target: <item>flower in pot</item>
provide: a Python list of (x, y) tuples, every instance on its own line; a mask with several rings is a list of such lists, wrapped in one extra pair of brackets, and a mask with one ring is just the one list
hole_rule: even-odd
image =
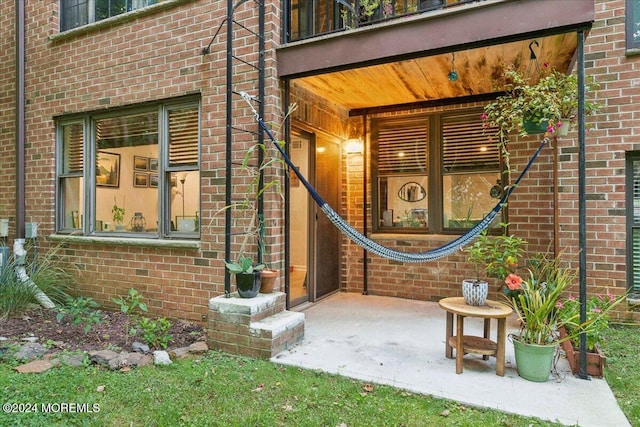
[[(616, 305), (613, 303), (600, 312), (594, 312), (586, 321), (581, 323), (578, 311), (562, 313), (562, 294), (574, 283), (576, 276), (575, 272), (561, 265), (560, 255), (554, 259), (543, 253), (532, 262), (528, 280), (522, 280), (521, 289), (516, 296), (508, 299), (509, 304), (515, 312), (521, 324), (520, 332), (512, 336), (519, 375), (527, 380), (542, 382), (547, 380), (551, 371), (553, 357), (559, 345), (565, 341), (577, 338), (581, 332), (587, 333), (598, 328), (600, 320)], [(561, 337), (558, 331), (563, 324), (573, 325), (572, 331)]]
[[(515, 236), (507, 234), (507, 224), (501, 223), (503, 229), (503, 233), (499, 235), (491, 235), (486, 230), (465, 250), (468, 254), (468, 260), (474, 267), (476, 274), (476, 280), (463, 280), (463, 295), (465, 295), (465, 288), (475, 286), (464, 283), (478, 283), (480, 288), (486, 288), (481, 304), (475, 304), (471, 303), (471, 305), (483, 305), (488, 292), (488, 283), (481, 278), (496, 278), (502, 281), (515, 271), (524, 253), (524, 246), (527, 242), (523, 239)], [(513, 292), (517, 292), (517, 287), (511, 287), (509, 281), (503, 288), (504, 295), (509, 295)]]
[(264, 264), (255, 264), (250, 257), (241, 256), (237, 262), (231, 262), (225, 261), (225, 265), (230, 274), (234, 274), (236, 277), (236, 285), (239, 296), (243, 298), (251, 298), (256, 297), (260, 289), (260, 271), (264, 268)]
[[(599, 347), (599, 343), (604, 339), (604, 335), (609, 327), (609, 311), (626, 298), (626, 294), (616, 298), (611, 294), (604, 295), (596, 294), (587, 299), (586, 308), (586, 319), (589, 327), (583, 327), (586, 341), (587, 361), (586, 369), (588, 375), (602, 377), (606, 358)], [(563, 341), (562, 345), (573, 373), (577, 374), (579, 370), (579, 335), (581, 331), (580, 318), (580, 300), (571, 295), (557, 304), (561, 326), (559, 335), (563, 338), (570, 335), (570, 340)]]

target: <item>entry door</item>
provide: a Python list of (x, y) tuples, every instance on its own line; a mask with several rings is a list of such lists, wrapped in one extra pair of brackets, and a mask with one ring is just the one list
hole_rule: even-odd
[[(333, 223), (328, 219), (315, 203), (314, 210), (315, 230), (314, 235), (315, 255), (314, 259), (315, 269), (315, 297), (319, 298), (339, 289), (340, 233)], [(315, 188), (324, 200), (336, 211), (339, 206), (340, 170), (340, 148), (338, 144), (325, 138), (320, 137), (316, 138), (315, 160)]]
[[(339, 232), (325, 216), (304, 187), (296, 178), (292, 177), (289, 196), (291, 213), (289, 225), (290, 247), (290, 305), (295, 306), (308, 301), (313, 301), (339, 289)], [(335, 209), (339, 199), (339, 146), (326, 139), (318, 138), (309, 133), (294, 131), (291, 140), (291, 160), (325, 200)]]

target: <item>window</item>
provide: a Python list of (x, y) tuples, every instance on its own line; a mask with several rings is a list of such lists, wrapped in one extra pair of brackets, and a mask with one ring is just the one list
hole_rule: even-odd
[(626, 19), (625, 23), (626, 39), (626, 47), (627, 51), (632, 50), (640, 50), (640, 0), (626, 0)]
[(484, 134), (479, 112), (450, 114), (446, 113), (400, 119), (377, 119), (372, 122), (374, 186), (375, 199), (374, 220), (377, 230), (422, 233), (439, 233), (445, 231), (461, 231), (472, 227), (491, 211), (497, 202), (492, 188), (499, 182), (501, 169), (498, 147)]
[(200, 191), (199, 152), (199, 101), (183, 100), (115, 112), (90, 114), (58, 121), (57, 205), (57, 232), (92, 235), (150, 237), (154, 238), (175, 237), (198, 237), (200, 225), (199, 211)]
[(640, 152), (629, 152), (626, 158), (626, 190), (627, 212), (627, 278), (628, 290), (631, 296), (636, 298), (640, 296)]
[(157, 3), (164, 0), (60, 0), (61, 20), (61, 31), (64, 31), (92, 23), (135, 10)]

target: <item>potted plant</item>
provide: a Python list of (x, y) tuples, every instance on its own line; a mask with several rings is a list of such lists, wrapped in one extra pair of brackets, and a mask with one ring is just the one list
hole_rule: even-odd
[[(604, 339), (604, 335), (609, 326), (609, 318), (608, 314), (610, 307), (619, 303), (626, 295), (621, 296), (617, 299), (611, 294), (604, 295), (596, 294), (587, 299), (586, 310), (587, 321), (593, 319), (591, 326), (585, 331), (587, 356), (586, 373), (591, 376), (602, 377), (606, 358), (599, 346), (600, 342)], [(570, 296), (559, 303), (558, 308), (561, 325), (560, 332), (561, 339), (567, 336), (574, 337), (563, 342), (562, 346), (572, 371), (576, 375), (579, 370), (579, 337), (576, 332), (580, 325), (578, 325), (580, 305), (580, 299)]]
[[(118, 207), (116, 199), (114, 195), (114, 204), (112, 208), (112, 216), (113, 220), (116, 224), (116, 230), (121, 231), (125, 229), (123, 224), (124, 218), (126, 212), (124, 207)], [(123, 200), (123, 206), (124, 204), (124, 198)]]
[[(508, 224), (502, 223), (503, 233), (499, 235), (492, 235), (486, 230), (466, 249), (468, 260), (474, 267), (477, 279), (463, 279), (463, 295), (468, 305), (483, 305), (488, 293), (488, 282), (482, 279), (487, 277), (496, 278), (502, 281), (511, 273), (513, 273), (524, 253), (524, 246), (527, 242), (523, 239), (506, 233)], [(512, 290), (507, 283), (503, 288), (504, 295), (510, 295), (518, 290)]]
[(241, 256), (237, 262), (229, 262), (225, 261), (225, 265), (229, 272), (236, 276), (236, 285), (239, 296), (243, 298), (253, 298), (259, 293), (260, 287), (260, 271), (264, 268), (264, 264), (255, 264), (250, 257)]
[[(278, 271), (271, 268), (263, 261), (264, 255), (268, 254), (267, 237), (264, 215), (259, 214), (259, 201), (267, 191), (273, 191), (282, 198), (283, 196), (280, 177), (276, 176), (268, 181), (264, 181), (264, 172), (273, 167), (281, 167), (283, 171), (285, 163), (275, 152), (275, 148), (268, 148), (264, 143), (257, 143), (249, 148), (246, 152), (241, 165), (242, 170), (250, 178), (241, 200), (240, 200), (220, 210), (235, 209), (242, 210), (249, 213), (243, 233), (244, 237), (239, 250), (239, 257), (237, 262), (225, 261), (226, 268), (231, 274), (235, 274), (238, 286), (238, 292), (241, 297), (254, 297), (259, 292), (240, 292), (239, 280), (242, 273), (255, 273), (259, 290), (264, 293), (272, 292), (274, 282), (278, 275)], [(258, 259), (255, 263), (246, 253), (254, 243), (258, 254)], [(262, 161), (256, 165), (251, 164), (256, 152), (260, 152)], [(286, 117), (297, 109), (296, 103), (290, 105)], [(285, 141), (276, 142), (283, 147)], [(266, 282), (262, 288), (262, 277)], [(255, 243), (249, 242), (253, 239)]]
[[(546, 132), (553, 134), (561, 131), (568, 131), (572, 124), (577, 120), (578, 94), (577, 76), (573, 74), (567, 75), (551, 67), (546, 62), (537, 81), (532, 81), (533, 77), (528, 77), (513, 67), (504, 70), (503, 75), (505, 94), (496, 98), (493, 102), (487, 104), (481, 117), (486, 130), (495, 130), (495, 135), (505, 163), (508, 169), (509, 153), (507, 147), (511, 134), (516, 133), (521, 136), (526, 136), (533, 133), (542, 133)], [(598, 104), (585, 99), (585, 114), (590, 115), (596, 112)], [(598, 86), (593, 79), (586, 79), (585, 88), (587, 92), (596, 90)]]
[[(576, 339), (580, 333), (590, 333), (597, 329), (600, 321), (620, 300), (608, 305), (603, 311), (595, 312), (586, 321), (581, 323), (579, 313), (575, 311), (561, 315), (561, 299), (563, 294), (574, 282), (576, 275), (572, 270), (561, 265), (561, 256), (551, 258), (546, 254), (538, 255), (529, 270), (529, 280), (523, 280), (515, 274), (511, 279), (519, 281), (519, 291), (515, 297), (508, 298), (508, 302), (516, 314), (521, 324), (519, 333), (512, 335), (518, 372), (520, 376), (528, 380), (539, 382), (547, 381), (552, 367), (553, 359), (559, 345), (566, 341)], [(564, 336), (560, 336), (559, 329), (564, 323), (576, 326)]]

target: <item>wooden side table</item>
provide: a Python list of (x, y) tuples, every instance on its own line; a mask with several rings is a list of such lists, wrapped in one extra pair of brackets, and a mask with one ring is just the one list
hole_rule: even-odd
[[(466, 304), (463, 297), (442, 298), (439, 302), (440, 307), (446, 311), (446, 329), (445, 356), (453, 359), (453, 348), (456, 348), (456, 373), (460, 374), (463, 370), (463, 355), (469, 353), (482, 355), (485, 360), (490, 356), (496, 356), (496, 375), (504, 376), (506, 336), (506, 318), (512, 313), (512, 309), (506, 304), (487, 299), (484, 306), (473, 306)], [(484, 319), (484, 333), (482, 337), (464, 335), (464, 317), (475, 317)], [(490, 319), (497, 319), (497, 342), (490, 340)], [(453, 314), (456, 314), (456, 336), (453, 335)]]

